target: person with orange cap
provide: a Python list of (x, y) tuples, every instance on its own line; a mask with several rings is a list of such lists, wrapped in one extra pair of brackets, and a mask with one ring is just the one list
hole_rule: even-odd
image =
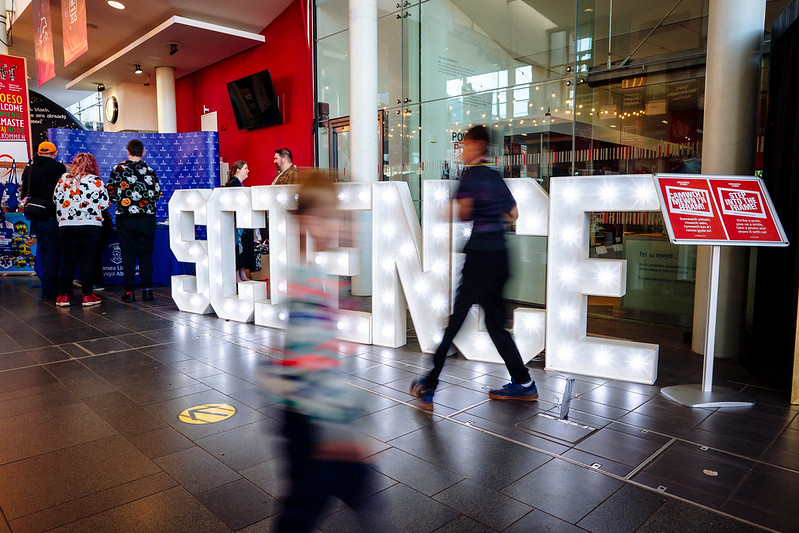
[(35, 268), (41, 281), (41, 299), (46, 300), (55, 300), (58, 295), (58, 286), (61, 261), (59, 229), (53, 197), (55, 188), (62, 175), (67, 172), (64, 164), (56, 160), (57, 148), (52, 142), (44, 141), (38, 145), (38, 153), (23, 171), (21, 195), (26, 206), (25, 212), (31, 223), (31, 231), (37, 238), (37, 246)]

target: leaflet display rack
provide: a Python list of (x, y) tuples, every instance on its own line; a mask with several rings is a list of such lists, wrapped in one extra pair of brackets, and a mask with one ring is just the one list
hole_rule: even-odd
[(722, 176), (679, 174), (654, 174), (654, 179), (670, 241), (678, 245), (698, 245), (711, 246), (711, 259), (709, 267), (706, 329), (702, 385), (678, 385), (660, 389), (664, 396), (683, 405), (691, 407), (742, 407), (754, 405), (753, 401), (740, 392), (718, 387), (713, 389), (714, 348), (715, 344), (721, 246), (762, 246), (785, 247), (789, 244), (770, 197), (760, 178), (748, 176)]

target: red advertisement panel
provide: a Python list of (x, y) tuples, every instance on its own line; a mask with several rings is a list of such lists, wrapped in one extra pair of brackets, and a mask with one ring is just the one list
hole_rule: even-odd
[(55, 68), (54, 53), (52, 39), (52, 25), (50, 11), (50, 0), (33, 0), (32, 5), (34, 36), (35, 59), (38, 85), (40, 87), (49, 80), (55, 77)]
[(753, 177), (722, 176), (662, 175), (656, 175), (655, 179), (663, 212), (672, 242), (682, 244), (771, 245), (788, 245), (787, 240), (781, 225), (775, 214), (769, 197), (760, 179)]
[(742, 241), (780, 241), (781, 237), (774, 221), (774, 216), (767, 203), (765, 193), (759, 180), (711, 180), (711, 185), (718, 203), (722, 218), (730, 239)]
[(68, 65), (75, 59), (84, 53), (88, 50), (88, 45), (85, 0), (61, 0), (62, 27), (64, 56), (64, 65)]
[(27, 146), (30, 142), (30, 128), (28, 92), (26, 71), (24, 58), (0, 55), (0, 145), (5, 141), (24, 141)]
[(727, 236), (714, 204), (712, 192), (707, 180), (687, 176), (680, 178), (658, 178), (661, 193), (668, 215), (675, 240), (726, 240)]

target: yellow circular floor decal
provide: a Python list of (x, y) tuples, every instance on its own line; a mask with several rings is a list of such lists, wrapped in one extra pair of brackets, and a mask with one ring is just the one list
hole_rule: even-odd
[(189, 424), (208, 424), (226, 420), (235, 414), (236, 410), (233, 406), (225, 404), (204, 404), (189, 408), (180, 413), (179, 420)]

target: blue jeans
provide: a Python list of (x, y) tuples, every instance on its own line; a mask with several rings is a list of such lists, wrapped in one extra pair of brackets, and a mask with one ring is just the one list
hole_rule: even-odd
[(31, 232), (37, 236), (36, 270), (41, 281), (41, 298), (52, 298), (58, 296), (58, 288), (61, 258), (60, 242), (57, 219), (53, 217), (45, 220), (31, 220)]

